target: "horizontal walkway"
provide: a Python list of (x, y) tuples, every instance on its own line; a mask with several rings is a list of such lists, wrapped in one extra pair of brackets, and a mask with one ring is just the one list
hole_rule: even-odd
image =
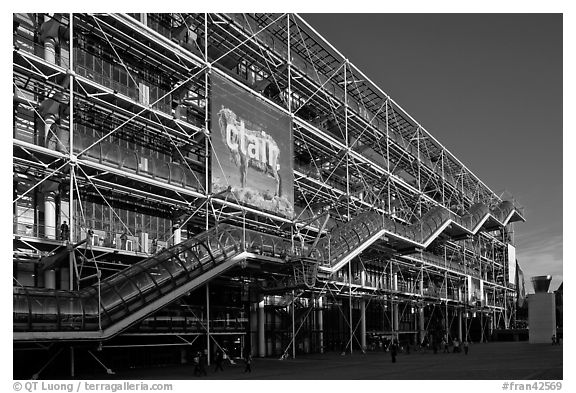
[(355, 353), (351, 355), (342, 356), (336, 353), (305, 355), (282, 361), (272, 358), (254, 359), (251, 374), (243, 373), (244, 365), (241, 361), (234, 366), (225, 360), (223, 372), (214, 373), (214, 365), (209, 366), (207, 377), (195, 377), (192, 365), (126, 370), (115, 370), (117, 375), (83, 375), (78, 378), (98, 379), (165, 380), (241, 380), (245, 379), (268, 380), (294, 380), (313, 379), (336, 380), (372, 380), (376, 379), (391, 380), (501, 380), (506, 379), (521, 380), (558, 380), (563, 378), (563, 347), (544, 344), (529, 344), (525, 342), (496, 342), (484, 344), (472, 344), (468, 355), (461, 353), (441, 353), (434, 354), (430, 351), (398, 354), (397, 363), (392, 363), (390, 354), (383, 352)]

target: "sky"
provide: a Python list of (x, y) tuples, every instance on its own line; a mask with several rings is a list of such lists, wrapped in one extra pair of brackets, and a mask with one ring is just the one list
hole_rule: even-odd
[(299, 14), (358, 68), (400, 105), (488, 186), (496, 193), (506, 191), (525, 207), (526, 222), (514, 224), (518, 260), (525, 275), (527, 287), (531, 292), (530, 278), (534, 275), (553, 275), (551, 289), (556, 289), (563, 279), (563, 182), (563, 132), (563, 15), (559, 14), (373, 14)]

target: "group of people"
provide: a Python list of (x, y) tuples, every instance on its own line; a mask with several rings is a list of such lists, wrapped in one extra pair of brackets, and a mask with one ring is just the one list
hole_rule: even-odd
[[(461, 342), (457, 339), (455, 338), (452, 342), (453, 349), (452, 353), (458, 353), (462, 352), (462, 348), (464, 352), (467, 355), (469, 351), (469, 341), (465, 340)], [(444, 353), (448, 353), (450, 352), (449, 347), (449, 341), (443, 338), (441, 344), (444, 349), (443, 351)]]
[[(469, 352), (469, 342), (465, 340), (461, 342), (457, 339), (452, 340), (452, 346), (453, 348), (452, 353), (460, 353), (463, 351), (466, 356)], [(401, 348), (399, 345), (397, 339), (390, 342), (388, 349), (390, 351), (391, 355), (392, 362), (395, 363), (397, 355)], [(450, 353), (449, 342), (444, 338), (441, 343), (441, 347), (444, 353)], [(438, 348), (436, 342), (432, 342), (432, 346), (435, 354), (438, 352)], [(411, 345), (407, 344), (405, 350), (406, 354), (410, 354), (410, 346)], [(422, 343), (420, 346), (421, 349), (428, 347), (428, 344)]]
[[(195, 354), (193, 359), (194, 369), (194, 376), (207, 376), (207, 351), (205, 350), (202, 352), (200, 351)], [(218, 349), (215, 356), (214, 361), (215, 366), (214, 371), (215, 373), (219, 371), (224, 371), (223, 362), (226, 356), (222, 350)], [(244, 373), (249, 372), (247, 373), (252, 373), (252, 357), (251, 353), (247, 353), (244, 358), (245, 366)]]

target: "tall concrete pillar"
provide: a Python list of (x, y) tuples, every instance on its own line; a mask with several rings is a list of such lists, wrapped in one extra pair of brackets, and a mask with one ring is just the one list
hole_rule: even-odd
[(317, 326), (319, 338), (319, 341), (320, 353), (324, 353), (324, 342), (323, 321), (323, 299), (321, 296), (318, 300), (318, 305), (319, 309), (317, 311)]
[(360, 302), (360, 335), (361, 347), (362, 351), (365, 351), (367, 346), (366, 345), (366, 306), (365, 299), (361, 299)]
[(55, 198), (56, 196), (55, 191), (46, 191), (44, 197), (44, 231), (45, 237), (52, 239), (56, 239), (56, 205)]
[(266, 355), (265, 329), (265, 315), (264, 300), (261, 300), (258, 304), (258, 357), (265, 357)]

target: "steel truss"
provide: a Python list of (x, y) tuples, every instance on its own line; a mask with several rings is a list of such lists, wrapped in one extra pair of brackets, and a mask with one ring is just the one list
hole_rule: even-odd
[[(70, 281), (61, 289), (78, 288), (84, 275), (94, 274), (94, 269), (115, 272), (154, 252), (146, 233), (152, 220), (158, 223), (154, 232), (161, 248), (224, 222), (294, 240), (295, 233), (310, 243), (364, 211), (373, 210), (406, 224), (417, 222), (434, 207), (441, 206), (461, 216), (477, 202), (493, 207), (508, 197), (492, 191), (400, 106), (298, 15), (290, 14), (14, 14), (14, 50), (13, 73), (14, 109), (14, 255), (36, 264), (43, 257), (55, 254), (66, 240), (72, 243), (84, 239), (91, 228), (112, 242), (100, 245), (89, 238), (91, 255), (78, 251), (69, 263)], [(486, 223), (478, 235), (440, 235), (427, 249), (407, 248), (394, 239), (380, 239), (345, 268), (322, 279), (322, 287), (309, 292), (349, 299), (350, 348), (357, 327), (351, 321), (352, 299), (397, 301), (406, 308), (445, 303), (444, 320), (448, 320), (447, 306), (455, 310), (473, 309), (490, 316), (493, 326), (510, 323), (509, 299), (516, 296), (507, 281), (507, 245), (512, 242), (513, 227)], [(211, 168), (221, 165), (212, 152), (210, 126), (210, 81), (217, 75), (292, 117), (295, 216), (290, 219), (241, 204), (233, 195), (212, 193), (210, 182)], [(467, 299), (467, 276), (484, 280), (486, 301), (471, 306)], [(59, 240), (57, 227), (65, 218), (70, 224), (69, 237)], [(39, 217), (54, 200), (59, 217)], [(132, 243), (132, 249), (117, 247), (122, 232)], [(273, 270), (259, 273), (263, 281), (283, 274)], [(380, 271), (379, 279), (365, 279), (375, 267)], [(393, 275), (406, 290), (399, 290), (391, 284)], [(94, 216), (97, 209), (105, 211), (98, 222)], [(523, 208), (513, 201), (522, 221)], [(77, 260), (85, 261), (84, 270), (78, 270)], [(353, 274), (364, 277), (355, 284)]]

